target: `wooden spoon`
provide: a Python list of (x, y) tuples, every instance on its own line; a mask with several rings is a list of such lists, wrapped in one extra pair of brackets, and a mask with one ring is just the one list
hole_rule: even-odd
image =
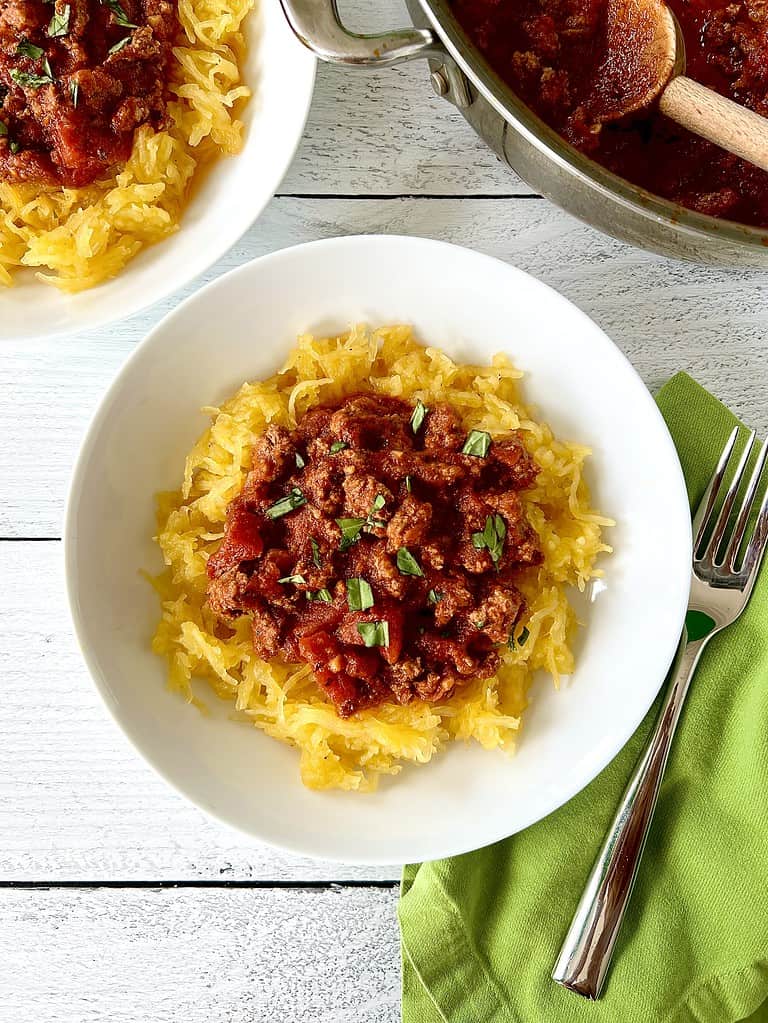
[(595, 123), (612, 121), (647, 107), (657, 101), (662, 113), (690, 131), (768, 171), (768, 121), (756, 113), (684, 76), (685, 66), (685, 45), (680, 27), (673, 13), (662, 0), (608, 0), (606, 15), (606, 55), (594, 76), (591, 94), (585, 106)]

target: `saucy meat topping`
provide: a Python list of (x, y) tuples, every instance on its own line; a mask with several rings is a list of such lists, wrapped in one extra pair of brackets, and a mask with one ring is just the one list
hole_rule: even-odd
[(0, 0), (0, 179), (14, 183), (37, 182), (77, 187), (89, 184), (115, 164), (129, 157), (135, 129), (146, 122), (159, 129), (166, 124), (167, 70), (178, 25), (174, 3), (166, 0), (19, 0)]
[[(617, 174), (650, 191), (696, 211), (757, 226), (768, 226), (768, 174), (676, 125), (654, 108), (612, 123), (596, 124), (585, 101), (592, 91), (594, 77), (606, 55), (606, 0), (451, 0), (455, 16), (491, 66), (540, 117), (576, 147)], [(681, 26), (685, 40), (688, 76), (766, 117), (768, 113), (768, 4), (763, 0), (742, 0), (733, 4), (719, 0), (667, 0)]]
[(451, 407), (414, 405), (395, 398), (360, 394), (307, 413), (293, 432), (272, 424), (256, 443), (242, 492), (229, 506), (224, 539), (208, 563), (210, 608), (224, 617), (251, 616), (254, 649), (264, 660), (279, 654), (291, 662), (306, 662), (342, 717), (386, 701), (439, 700), (467, 681), (492, 675), (499, 664), (498, 645), (509, 642), (525, 605), (515, 582), (522, 570), (543, 560), (536, 536), (525, 517), (519, 492), (533, 485), (539, 469), (516, 437), (494, 441), (482, 430), (466, 434)]

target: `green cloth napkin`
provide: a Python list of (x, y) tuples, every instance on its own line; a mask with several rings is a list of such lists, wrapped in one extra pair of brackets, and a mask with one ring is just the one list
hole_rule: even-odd
[[(712, 640), (696, 673), (667, 769), (649, 839), (602, 998), (593, 1004), (553, 983), (550, 974), (596, 853), (657, 712), (656, 704), (625, 748), (584, 791), (550, 816), (510, 839), (456, 858), (405, 867), (399, 911), (403, 956), (403, 1023), (727, 1023), (741, 1019), (768, 1022), (768, 567), (764, 567), (750, 603), (738, 623)], [(678, 449), (692, 505), (697, 504), (735, 419), (726, 408), (683, 373), (662, 388), (657, 400)]]

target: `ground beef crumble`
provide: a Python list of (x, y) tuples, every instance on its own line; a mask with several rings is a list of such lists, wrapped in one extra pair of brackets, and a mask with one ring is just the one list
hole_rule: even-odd
[(439, 700), (470, 680), (492, 676), (499, 664), (498, 645), (507, 642), (526, 607), (516, 584), (522, 570), (541, 563), (542, 555), (518, 494), (533, 484), (539, 470), (516, 436), (494, 441), (481, 430), (467, 436), (453, 410), (445, 404), (428, 409), (395, 398), (361, 394), (306, 414), (293, 432), (273, 424), (256, 442), (242, 493), (229, 506), (224, 540), (208, 564), (210, 608), (223, 617), (251, 616), (254, 649), (265, 660), (279, 654), (288, 661), (310, 663), (317, 682), (343, 717), (386, 701)]
[(77, 187), (88, 185), (130, 155), (136, 127), (147, 123), (157, 129), (166, 126), (169, 70), (172, 46), (179, 30), (175, 2), (161, 0), (0, 0), (0, 179), (13, 183), (36, 182)]

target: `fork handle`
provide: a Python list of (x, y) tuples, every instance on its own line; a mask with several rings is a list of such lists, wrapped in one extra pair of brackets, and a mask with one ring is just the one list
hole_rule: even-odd
[(593, 867), (552, 974), (553, 979), (570, 990), (592, 1000), (599, 997), (629, 900), (656, 804), (672, 741), (691, 679), (708, 636), (689, 642), (685, 628), (671, 670), (663, 702), (652, 734), (628, 784), (617, 812)]

